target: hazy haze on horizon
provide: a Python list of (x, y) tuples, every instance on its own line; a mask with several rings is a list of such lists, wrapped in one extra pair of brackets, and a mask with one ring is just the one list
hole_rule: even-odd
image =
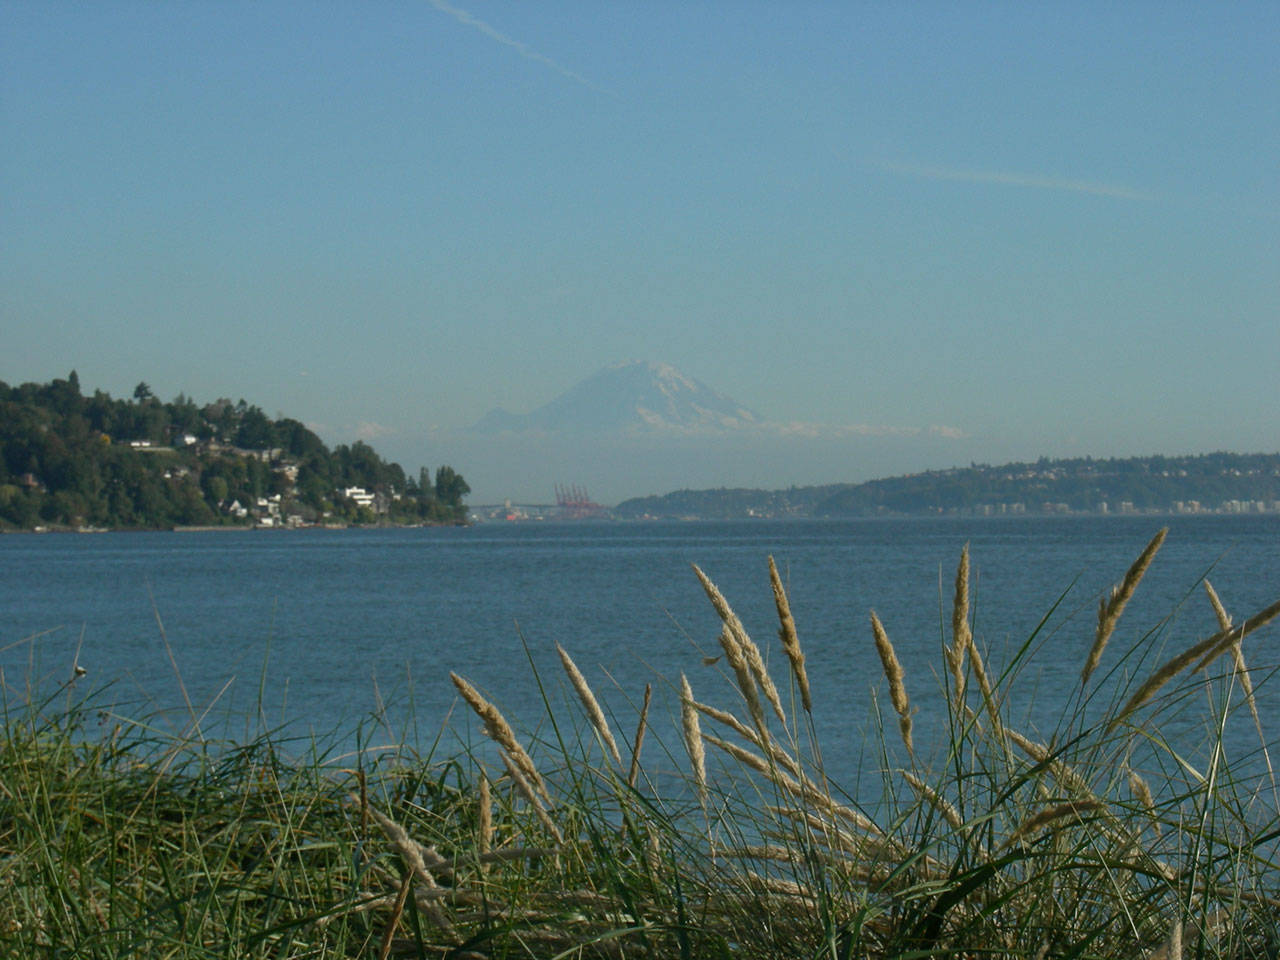
[[(450, 462), (472, 482), (474, 500), (549, 501), (554, 481), (584, 483), (601, 501), (684, 486), (764, 486), (843, 481), (958, 464), (1035, 457), (1280, 450), (1275, 360), (1280, 354), (1280, 12), (1276, 3), (844, 5), (838, 4), (521, 4), (488, 0), (378, 3), (0, 3), (0, 381), (44, 381), (76, 369), (84, 387), (126, 396), (143, 379), (161, 396), (232, 397), (311, 423), (329, 444), (363, 438), (410, 470)], [(495, 407), (528, 414), (607, 365), (631, 358), (666, 362), (776, 423), (825, 428), (809, 435), (643, 442), (484, 441), (465, 430)]]

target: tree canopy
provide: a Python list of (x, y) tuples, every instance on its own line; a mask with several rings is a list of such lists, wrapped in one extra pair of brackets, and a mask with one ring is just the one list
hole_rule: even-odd
[[(132, 528), (161, 528), (183, 525), (249, 524), (266, 517), (303, 523), (324, 522), (452, 523), (465, 519), (466, 481), (450, 467), (440, 466), (434, 483), (409, 480), (399, 464), (385, 461), (362, 440), (329, 450), (316, 434), (295, 418), (270, 419), (258, 406), (222, 398), (202, 406), (182, 394), (166, 404), (155, 397), (146, 382), (139, 382), (130, 401), (114, 399), (102, 390), (84, 397), (75, 370), (64, 379), (12, 386), (0, 381), (0, 526), (31, 528), (38, 526)], [(364, 505), (344, 492), (360, 487), (373, 499)]]

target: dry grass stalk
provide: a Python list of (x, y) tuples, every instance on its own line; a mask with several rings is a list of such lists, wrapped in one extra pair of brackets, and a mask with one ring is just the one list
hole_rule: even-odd
[(1167, 535), (1168, 528), (1161, 528), (1126, 573), (1121, 583), (1112, 589), (1109, 596), (1100, 601), (1097, 628), (1094, 641), (1082, 670), (1081, 681), (1084, 685), (1098, 665), (1107, 644), (1123, 611)]
[[(416, 876), (429, 892), (441, 889), (428, 866), (427, 857), (431, 855), (433, 860), (444, 863), (443, 858), (414, 841), (403, 827), (370, 805), (370, 813), (392, 844), (400, 854), (412, 876)], [(427, 912), (433, 922), (445, 933), (456, 940), (456, 934), (452, 925), (438, 904), (433, 903), (427, 908)]]
[(658, 877), (661, 873), (661, 842), (658, 832), (649, 832), (646, 839), (645, 859), (647, 867), (651, 877)]
[(1215, 613), (1216, 618), (1219, 624), (1219, 629), (1224, 631), (1229, 630), (1232, 625), (1232, 619), (1226, 610), (1211, 583), (1205, 578), (1203, 584), (1210, 603)]
[(337, 912), (318, 917), (315, 921), (317, 928), (323, 928), (341, 917), (375, 911), (394, 907), (397, 899), (397, 894), (380, 895), (361, 888), (353, 897), (354, 903), (342, 912)]
[(1005, 727), (1003, 731), (1007, 738), (1017, 746), (1034, 761), (1044, 764), (1056, 781), (1071, 792), (1086, 797), (1093, 797), (1094, 794), (1086, 778), (1069, 765), (1059, 760), (1053, 760), (1047, 747), (1026, 737), (1015, 730)]
[(964, 702), (966, 687), (965, 661), (968, 649), (972, 642), (972, 636), (968, 621), (969, 607), (969, 549), (967, 543), (963, 548), (955, 579), (952, 618), (952, 628), (953, 642), (950, 648), (944, 648), (944, 654), (952, 676), (954, 702), (958, 705)]
[(744, 859), (767, 860), (790, 863), (796, 861), (798, 854), (796, 850), (789, 846), (776, 844), (754, 845), (749, 844), (742, 847), (725, 851), (725, 856), (731, 859)]
[(1193, 663), (1203, 658), (1196, 670), (1201, 669), (1234, 644), (1280, 615), (1280, 600), (1248, 619), (1239, 627), (1233, 627), (1223, 630), (1196, 644), (1174, 657), (1152, 674), (1138, 689), (1116, 715), (1107, 728), (1112, 730), (1133, 711), (1148, 701), (1170, 680)]
[(1006, 728), (1004, 732), (1008, 739), (1016, 745), (1029, 757), (1039, 763), (1045, 762), (1048, 757), (1048, 748), (1043, 744), (1031, 740), (1012, 728)]
[(785, 653), (789, 661), (800, 692), (803, 707), (807, 712), (812, 713), (812, 703), (809, 683), (805, 666), (805, 658), (799, 643), (794, 621), (786, 594), (773, 557), (768, 556), (771, 584), (780, 625), (779, 636)]
[(709, 734), (703, 733), (703, 739), (727, 753), (740, 763), (766, 776), (772, 783), (794, 796), (834, 813), (839, 813), (839, 805), (823, 793), (814, 782), (797, 771), (794, 775), (783, 768), (783, 764), (778, 763), (771, 752), (768, 758)]
[(1157, 949), (1148, 955), (1144, 960), (1182, 960), (1183, 948), (1183, 927), (1180, 919), (1175, 919), (1171, 928), (1169, 939)]
[(763, 774), (777, 785), (796, 796), (803, 796), (805, 792), (800, 782), (761, 755), (752, 752), (744, 748), (708, 733), (702, 733), (702, 739), (727, 753), (744, 766)]
[(1153, 794), (1145, 779), (1135, 771), (1126, 766), (1127, 776), (1131, 791), (1136, 799), (1141, 803), (1145, 811), (1150, 815), (1154, 815), (1156, 811)]
[(709, 599), (739, 648), (760, 689), (771, 704), (780, 721), (785, 724), (786, 720), (779, 694), (765, 665), (759, 649), (751, 639), (742, 623), (718, 589), (697, 566), (693, 564), (693, 569)]
[(543, 847), (513, 847), (489, 852), (481, 855), (479, 859), (481, 863), (485, 864), (525, 859), (545, 859), (556, 856), (560, 851), (555, 848)]
[(488, 854), (492, 846), (493, 830), (493, 815), (490, 783), (487, 777), (481, 772), (478, 787), (478, 806), (479, 810), (478, 821), (478, 847), (481, 858)]
[(570, 680), (583, 706), (589, 720), (601, 738), (617, 766), (621, 767), (620, 753), (602, 710), (586, 679), (565, 649), (557, 642), (556, 647), (564, 669)]
[(1157, 812), (1153, 794), (1145, 779), (1126, 764), (1126, 770), (1131, 792), (1141, 805), (1148, 816), (1158, 838), (1164, 834)]
[[(866, 855), (881, 857), (892, 851), (888, 846), (866, 835), (849, 833), (831, 820), (820, 817), (813, 810), (769, 805), (765, 807), (771, 814), (805, 826), (815, 835), (824, 838), (827, 846), (849, 857)], [(868, 819), (863, 817), (864, 827), (860, 827), (865, 834), (879, 834), (878, 828)]]
[(695, 563), (692, 568), (710, 601), (720, 617), (723, 623), (738, 635), (745, 636), (746, 632), (745, 628), (722, 594), (714, 584)]
[(728, 626), (724, 626), (718, 638), (720, 644), (725, 653), (726, 660), (734, 673), (740, 690), (753, 720), (762, 732), (766, 730), (765, 719), (754, 674), (749, 665), (745, 652), (732, 631)]
[(1265, 736), (1262, 727), (1253, 688), (1252, 678), (1243, 654), (1242, 643), (1238, 637), (1230, 646), (1234, 668), (1260, 737), (1265, 744)]
[(367, 779), (366, 771), (362, 767), (356, 771), (360, 790), (359, 801), (361, 813), (361, 829), (360, 834), (362, 841), (367, 839), (368, 835), (369, 823)]
[(809, 889), (793, 881), (763, 876), (753, 871), (746, 871), (746, 879), (768, 893), (788, 899), (796, 899), (811, 901), (816, 899), (814, 893)]
[(694, 701), (692, 705), (696, 710), (714, 720), (732, 729), (741, 736), (759, 748), (763, 749), (763, 742), (757, 732), (742, 722), (731, 713), (701, 702)]
[(412, 839), (406, 830), (396, 822), (371, 806), (370, 811), (372, 817), (376, 820), (386, 836), (404, 853), (408, 864), (424, 872), (422, 879), (430, 885), (434, 883), (435, 876), (451, 873), (452, 869), (450, 862), (441, 856), (435, 846), (425, 846)]
[(1083, 814), (1103, 808), (1105, 804), (1098, 800), (1078, 800), (1060, 803), (1045, 809), (1024, 821), (1004, 842), (1001, 847), (1007, 846), (1027, 835), (1069, 817), (1080, 819)]
[(634, 788), (638, 779), (640, 767), (639, 758), (647, 727), (647, 719), (652, 697), (652, 687), (651, 683), (646, 683), (643, 699), (643, 703), (633, 743), (633, 747), (627, 781), (629, 787)]
[(730, 713), (700, 702), (694, 702), (695, 709), (712, 719), (729, 727), (753, 745), (765, 752), (776, 762), (793, 775), (802, 776), (799, 764), (772, 739), (762, 735), (744, 724)]
[(705, 753), (698, 715), (691, 688), (685, 675), (681, 674), (681, 710), (683, 734), (687, 751), (689, 755), (700, 802), (705, 806), (707, 797), (707, 782)]
[[(1271, 761), (1264, 731), (1261, 722), (1253, 687), (1252, 678), (1243, 654), (1242, 636), (1234, 636), (1230, 648), (1236, 673), (1255, 724), (1267, 766), (1271, 770)], [(1233, 621), (1208, 579), (1203, 581), (1206, 593), (1215, 613), (1221, 631), (1230, 631)], [(1207, 665), (1207, 660), (1199, 664), (1197, 669), (1204, 669)]]
[(497, 708), (486, 700), (470, 683), (452, 671), (450, 677), (458, 691), (482, 720), (488, 736), (501, 746), (519, 768), (526, 780), (533, 783), (548, 803), (552, 802), (546, 787), (531, 758), (516, 738), (513, 730)]
[(899, 725), (902, 737), (909, 754), (914, 755), (912, 739), (912, 723), (909, 700), (904, 683), (904, 672), (891, 643), (878, 616), (872, 611), (870, 617), (876, 648), (881, 660), (884, 672), (888, 681), (891, 701), (899, 717)]
[(997, 734), (1002, 730), (1003, 725), (1000, 719), (992, 685), (986, 671), (984, 662), (977, 645), (971, 637), (967, 645), (969, 661), (982, 696), (984, 705), (992, 725), (993, 732)]
[[(1253, 695), (1252, 681), (1243, 657), (1241, 638), (1236, 636), (1230, 646), (1235, 666), (1255, 720), (1259, 725), (1259, 733), (1261, 730)], [(1206, 593), (1213, 609), (1221, 631), (1230, 631), (1232, 624), (1232, 618), (1226, 610), (1211, 583), (1207, 579), (1203, 581)], [(1197, 666), (1197, 670), (1203, 669), (1208, 665), (1206, 660)]]
[(1280, 612), (1280, 600), (1248, 619), (1238, 628), (1233, 627), (1216, 635), (1217, 641), (1206, 650), (1194, 669), (1194, 672), (1200, 672), (1230, 648), (1232, 644), (1241, 642), (1245, 636), (1274, 619)]
[(772, 706), (776, 715), (781, 723), (785, 726), (786, 722), (786, 716), (779, 693), (765, 664), (759, 648), (749, 637), (744, 634), (736, 637), (759, 688)]
[(963, 829), (963, 820), (956, 808), (935, 790), (918, 777), (903, 769), (902, 774), (907, 783), (937, 811), (953, 829), (958, 831)]
[(796, 778), (779, 768), (778, 764), (744, 748), (704, 732), (702, 739), (722, 750), (743, 765), (762, 774), (776, 786), (795, 797), (810, 804), (817, 810), (836, 816), (857, 827), (882, 838), (883, 832), (869, 819), (857, 811), (836, 802), (803, 774)]
[(537, 818), (558, 843), (563, 843), (563, 834), (551, 819), (538, 794), (526, 778), (522, 769), (509, 754), (502, 752), (501, 756), (508, 774), (517, 790), (526, 800), (534, 811)]
[(386, 960), (391, 951), (394, 935), (407, 902), (414, 876), (412, 872), (406, 872), (397, 895), (381, 941), (378, 956), (380, 960)]

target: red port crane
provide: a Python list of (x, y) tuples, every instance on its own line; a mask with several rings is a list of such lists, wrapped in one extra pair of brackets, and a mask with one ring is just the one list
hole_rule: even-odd
[(569, 519), (583, 519), (600, 516), (604, 510), (603, 506), (591, 500), (586, 489), (575, 484), (563, 485), (555, 484), (556, 502), (561, 511), (562, 516)]

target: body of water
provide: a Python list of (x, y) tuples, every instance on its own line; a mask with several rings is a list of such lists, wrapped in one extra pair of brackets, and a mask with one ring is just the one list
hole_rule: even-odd
[[(1207, 574), (1238, 621), (1280, 597), (1280, 517), (799, 521), (698, 523), (481, 525), (470, 528), (0, 536), (0, 667), (11, 705), (29, 689), (56, 690), (79, 664), (108, 716), (140, 716), (158, 711), (175, 729), (190, 721), (185, 702), (230, 734), (286, 723), (293, 732), (365, 729), (385, 739), (411, 728), (428, 743), (453, 710), (452, 736), (475, 736), (474, 719), (458, 708), (448, 672), (466, 675), (521, 726), (545, 729), (544, 695), (559, 710), (572, 710), (553, 645), (564, 644), (628, 733), (646, 681), (654, 684), (659, 733), (675, 709), (674, 689), (684, 671), (700, 697), (727, 708), (737, 702), (714, 657), (719, 623), (689, 567), (695, 562), (716, 582), (785, 679), (765, 558), (772, 553), (787, 582), (814, 689), (815, 717), (828, 761), (849, 773), (873, 719), (873, 691), (888, 708), (867, 615), (876, 610), (903, 660), (921, 743), (937, 743), (944, 630), (949, 636), (951, 583), (963, 544), (970, 543), (977, 639), (997, 666), (1008, 663), (1053, 607), (1014, 683), (1019, 719), (1045, 734), (1078, 691), (1080, 667), (1093, 638), (1098, 597), (1119, 579), (1159, 526), (1170, 525), (1170, 536), (1121, 623), (1098, 674), (1139, 674), (1217, 628), (1198, 581)], [(1275, 626), (1257, 635), (1247, 649), (1260, 681), (1280, 659)], [(1263, 719), (1280, 717), (1280, 700), (1263, 684)], [(1258, 742), (1250, 720), (1234, 736)]]

